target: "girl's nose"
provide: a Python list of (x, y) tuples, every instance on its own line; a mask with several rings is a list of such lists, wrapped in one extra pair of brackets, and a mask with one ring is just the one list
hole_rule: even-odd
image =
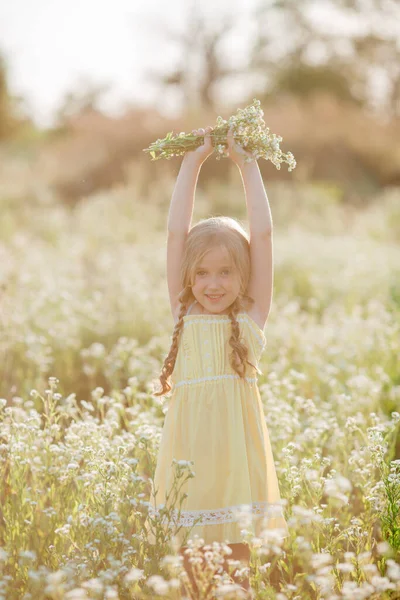
[(214, 276), (216, 277), (211, 277), (211, 285), (213, 285), (218, 286), (220, 281), (220, 277), (218, 276)]

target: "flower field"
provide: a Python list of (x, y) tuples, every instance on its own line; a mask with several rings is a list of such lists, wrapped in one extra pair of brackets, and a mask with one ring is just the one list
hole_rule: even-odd
[[(139, 170), (133, 171), (128, 184), (89, 196), (72, 210), (55, 201), (45, 188), (36, 191), (30, 202), (23, 202), (4, 185), (0, 187), (0, 466), (0, 600), (45, 600), (191, 598), (175, 543), (173, 529), (166, 530), (148, 515), (150, 486), (169, 398), (151, 395), (171, 340), (173, 324), (169, 306), (166, 276), (166, 223), (173, 178), (166, 176), (142, 196)], [(274, 222), (274, 295), (272, 309), (265, 330), (267, 345), (260, 363), (259, 387), (274, 454), (286, 518), (292, 535), (282, 543), (269, 534), (255, 539), (247, 532), (248, 521), (243, 514), (243, 539), (251, 546), (250, 581), (255, 599), (281, 600), (400, 599), (400, 189), (385, 190), (362, 209), (343, 204), (333, 188), (322, 185), (265, 182)], [(212, 183), (197, 192), (194, 220), (213, 214), (229, 214), (246, 224), (245, 203), (238, 175), (223, 188)], [(250, 598), (217, 567), (228, 549), (224, 544), (209, 548), (206, 565), (197, 557), (202, 598)], [(178, 502), (179, 485), (192, 473), (189, 465), (177, 464), (173, 499)], [(152, 546), (146, 536), (147, 527), (152, 526), (159, 542)], [(215, 596), (206, 595), (207, 580), (213, 584)], [(199, 540), (192, 539), (191, 551), (195, 559)], [(166, 503), (167, 517), (175, 505)], [(242, 566), (232, 563), (232, 573)]]

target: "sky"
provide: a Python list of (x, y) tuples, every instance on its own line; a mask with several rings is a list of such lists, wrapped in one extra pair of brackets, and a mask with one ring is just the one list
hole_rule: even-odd
[[(32, 0), (0, 0), (0, 48), (5, 54), (9, 69), (9, 82), (11, 91), (26, 98), (28, 109), (38, 121), (44, 124), (52, 118), (65, 93), (87, 77), (94, 82), (112, 84), (112, 91), (106, 95), (104, 108), (115, 113), (124, 106), (124, 101), (142, 104), (155, 101), (156, 89), (145, 78), (147, 69), (167, 70), (176, 63), (178, 49), (159, 35), (147, 22), (148, 18), (160, 18), (176, 30), (185, 28), (188, 0), (145, 0)], [(241, 41), (244, 45), (249, 34), (248, 16), (252, 7), (256, 4), (255, 0), (222, 0), (216, 3), (205, 1), (202, 5), (205, 13), (211, 21), (231, 8), (242, 22)], [(169, 98), (171, 105), (164, 111), (173, 113), (174, 98)], [(235, 44), (237, 52), (241, 51), (240, 44)]]
[[(179, 46), (167, 41), (156, 28), (152, 27), (149, 20), (155, 17), (179, 32), (186, 26), (190, 0), (86, 0), (0, 0), (0, 50), (4, 53), (8, 66), (8, 81), (12, 93), (23, 96), (29, 113), (40, 124), (49, 126), (67, 91), (78, 87), (85, 77), (94, 83), (111, 84), (111, 89), (104, 98), (101, 108), (112, 114), (118, 114), (128, 102), (137, 105), (153, 104), (165, 114), (174, 115), (180, 111), (179, 99), (172, 94), (160, 97), (155, 86), (146, 81), (146, 73), (151, 69), (168, 71), (176, 65), (179, 58)], [(239, 64), (250, 44), (255, 25), (249, 14), (259, 4), (259, 0), (202, 0), (199, 4), (202, 12), (211, 24), (227, 14), (233, 13), (238, 21), (227, 48), (230, 58)], [(243, 82), (230, 83), (229, 94), (239, 98), (243, 93)]]

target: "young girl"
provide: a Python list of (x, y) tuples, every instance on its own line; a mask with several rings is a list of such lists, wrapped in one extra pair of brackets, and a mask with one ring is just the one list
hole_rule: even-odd
[[(233, 551), (229, 559), (249, 559), (248, 546), (241, 542), (240, 525), (235, 517), (236, 508), (247, 504), (254, 519), (254, 534), (258, 535), (263, 528), (278, 528), (282, 538), (288, 536), (288, 528), (282, 510), (279, 487), (268, 433), (257, 383), (258, 363), (266, 344), (263, 330), (270, 311), (273, 285), (272, 224), (268, 201), (257, 162), (245, 162), (246, 152), (234, 141), (232, 131), (228, 135), (229, 156), (238, 167), (244, 184), (250, 232), (249, 236), (237, 221), (228, 217), (215, 217), (203, 220), (191, 228), (194, 194), (201, 165), (214, 150), (210, 135), (212, 127), (192, 131), (204, 136), (204, 144), (194, 151), (185, 153), (172, 197), (168, 221), (167, 272), (170, 301), (175, 324), (170, 351), (164, 363), (160, 379), (162, 390), (154, 394), (159, 396), (173, 390), (164, 424), (154, 479), (158, 505), (164, 503), (173, 481), (173, 459), (193, 462), (194, 477), (186, 481), (180, 493), (188, 493), (183, 502), (179, 524), (183, 526), (177, 537), (198, 518), (202, 520), (190, 531), (190, 539), (197, 533), (207, 545), (215, 541), (228, 543)], [(248, 589), (248, 579), (243, 586)]]

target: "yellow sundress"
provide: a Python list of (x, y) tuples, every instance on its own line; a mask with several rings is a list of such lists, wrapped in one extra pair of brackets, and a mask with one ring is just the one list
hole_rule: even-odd
[[(149, 509), (153, 516), (166, 501), (165, 495), (170, 492), (174, 473), (172, 461), (193, 461), (192, 469), (196, 475), (183, 484), (180, 494), (188, 493), (182, 504), (180, 520), (175, 517), (175, 523), (183, 526), (176, 536), (181, 545), (184, 532), (200, 517), (200, 522), (191, 529), (189, 539), (197, 533), (208, 544), (214, 542), (243, 543), (240, 524), (235, 516), (237, 508), (247, 504), (253, 517), (252, 525), (245, 527), (258, 536), (263, 528), (278, 529), (279, 537), (288, 537), (288, 528), (283, 512), (273, 455), (254, 368), (247, 364), (245, 381), (233, 370), (229, 362), (231, 323), (228, 315), (189, 314), (194, 302), (185, 316), (174, 370), (171, 376), (172, 390), (158, 451), (154, 482), (157, 494), (155, 503), (153, 494)], [(237, 318), (242, 336), (249, 349), (249, 361), (257, 365), (266, 344), (265, 334), (247, 313), (238, 313)], [(154, 544), (154, 536), (149, 532), (149, 542)]]

